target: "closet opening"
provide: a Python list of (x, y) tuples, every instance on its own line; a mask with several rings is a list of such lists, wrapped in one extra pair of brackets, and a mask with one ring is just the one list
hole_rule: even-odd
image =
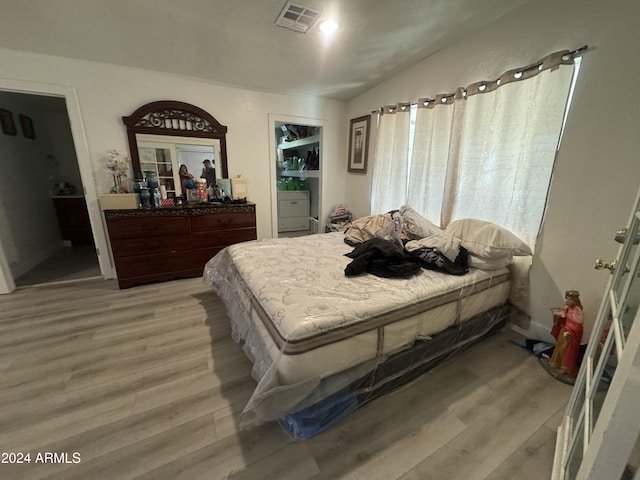
[(273, 124), (274, 129), (273, 136), (275, 148), (275, 189), (277, 228), (277, 237), (294, 237), (319, 233), (322, 160), (322, 126), (298, 121), (277, 120)]

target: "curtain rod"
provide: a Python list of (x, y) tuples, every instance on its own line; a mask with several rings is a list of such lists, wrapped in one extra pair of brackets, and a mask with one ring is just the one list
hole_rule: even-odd
[[(582, 46), (569, 52), (565, 55), (577, 56), (576, 55), (584, 52), (588, 50), (588, 45), (584, 45)], [(371, 114), (382, 114), (384, 110), (384, 107), (379, 107), (376, 109), (371, 111)], [(419, 103), (417, 102), (413, 102), (409, 104), (412, 105), (416, 105)], [(536, 66), (538, 65), (530, 67), (529, 68), (529, 69), (538, 67)], [(523, 66), (523, 70), (527, 70), (524, 68)], [(455, 94), (450, 94), (453, 95)]]

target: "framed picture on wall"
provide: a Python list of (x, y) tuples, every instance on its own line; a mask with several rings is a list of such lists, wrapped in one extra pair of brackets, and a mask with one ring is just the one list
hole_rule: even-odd
[(32, 119), (26, 115), (20, 114), (19, 117), (20, 122), (24, 138), (33, 139), (35, 138), (35, 133), (33, 125)]
[(370, 118), (370, 114), (350, 120), (350, 125), (349, 148), (348, 172), (357, 173), (366, 173), (367, 169), (369, 142)]
[(13, 135), (13, 136), (17, 135), (17, 128), (11, 111), (1, 108), (0, 109), (0, 127), (3, 133), (7, 135)]

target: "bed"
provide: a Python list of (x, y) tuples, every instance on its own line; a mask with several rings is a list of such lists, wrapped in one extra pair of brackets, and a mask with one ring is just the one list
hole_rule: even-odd
[(225, 303), (231, 322), (234, 341), (241, 343), (253, 366), (252, 375), (258, 384), (242, 413), (241, 426), (249, 426), (276, 420), (295, 438), (313, 437), (357, 408), (415, 378), (438, 363), (504, 326), (509, 317), (508, 299), (511, 286), (511, 274), (508, 267), (496, 265), (488, 269), (472, 268), (464, 275), (452, 275), (424, 269), (409, 278), (382, 278), (368, 274), (346, 277), (345, 268), (351, 260), (346, 255), (354, 249), (345, 243), (343, 232), (333, 232), (294, 238), (284, 238), (247, 242), (226, 247), (206, 264), (204, 278)]

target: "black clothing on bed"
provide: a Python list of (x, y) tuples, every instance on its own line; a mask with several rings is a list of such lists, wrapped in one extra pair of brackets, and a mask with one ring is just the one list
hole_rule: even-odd
[(408, 255), (419, 258), (424, 268), (454, 275), (463, 275), (468, 272), (468, 252), (464, 247), (460, 246), (459, 253), (454, 262), (452, 262), (441, 252), (436, 248), (427, 247), (412, 251)]
[(354, 276), (366, 271), (374, 275), (387, 278), (396, 277), (409, 277), (414, 275), (421, 270), (420, 258), (407, 255), (402, 247), (393, 242), (379, 238), (373, 238), (355, 246), (353, 251), (344, 256), (354, 259), (345, 269), (345, 276)]

